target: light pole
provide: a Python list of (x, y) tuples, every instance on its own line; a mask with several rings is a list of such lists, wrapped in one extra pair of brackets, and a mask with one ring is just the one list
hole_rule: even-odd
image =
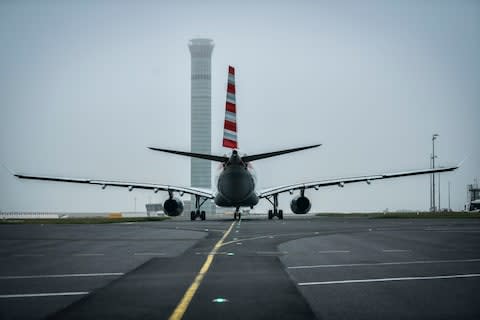
[(442, 209), (441, 208), (441, 185), (440, 172), (438, 175), (438, 210), (440, 213)]
[(452, 182), (448, 181), (448, 209), (450, 213), (451, 209), (450, 196), (450, 189), (451, 183)]
[[(435, 174), (432, 174), (432, 205), (433, 203), (432, 209), (434, 213), (436, 211), (435, 196)], [(433, 134), (432, 137), (432, 167), (434, 170), (435, 166), (435, 142), (436, 138), (440, 135), (436, 134)]]
[[(432, 194), (432, 175), (430, 175), (430, 211), (433, 211), (433, 207)], [(430, 168), (432, 168), (432, 162), (433, 156), (430, 152)]]

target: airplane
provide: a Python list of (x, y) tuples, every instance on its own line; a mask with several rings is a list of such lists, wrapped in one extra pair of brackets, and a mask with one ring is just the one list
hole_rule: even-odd
[[(332, 179), (280, 186), (258, 191), (256, 189), (256, 179), (251, 162), (322, 146), (318, 144), (251, 155), (240, 155), (238, 151), (236, 108), (235, 68), (229, 65), (228, 72), (224, 127), (223, 147), (232, 149), (230, 156), (221, 156), (150, 147), (149, 149), (178, 155), (202, 159), (221, 163), (220, 173), (216, 182), (217, 192), (193, 187), (184, 187), (159, 184), (87, 179), (41, 176), (13, 173), (17, 178), (99, 185), (104, 189), (108, 186), (127, 188), (130, 192), (134, 189), (146, 189), (155, 192), (164, 191), (169, 194), (163, 205), (165, 214), (169, 216), (178, 216), (183, 213), (184, 205), (180, 197), (187, 193), (195, 197), (195, 209), (190, 212), (191, 221), (198, 219), (206, 220), (206, 212), (200, 208), (207, 201), (213, 199), (216, 205), (223, 207), (235, 207), (234, 219), (241, 219), (240, 207), (248, 207), (252, 208), (257, 205), (260, 199), (266, 199), (274, 207), (268, 211), (268, 219), (276, 218), (283, 219), (283, 210), (278, 208), (278, 194), (288, 192), (292, 195), (296, 190), (300, 193), (291, 200), (290, 207), (294, 214), (307, 214), (311, 208), (311, 202), (304, 193), (308, 189), (316, 189), (331, 186), (337, 186), (342, 187), (346, 184), (364, 182), (368, 184), (375, 180), (387, 179), (417, 175), (437, 173), (456, 170), (459, 166), (442, 167), (373, 175)], [(180, 196), (176, 196), (177, 192)]]

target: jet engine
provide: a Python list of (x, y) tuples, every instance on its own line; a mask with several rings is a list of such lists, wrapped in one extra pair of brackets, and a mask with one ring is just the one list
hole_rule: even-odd
[(178, 216), (183, 213), (184, 206), (183, 201), (179, 198), (173, 197), (166, 200), (165, 201), (163, 205), (164, 211), (166, 215), (171, 216)]
[(308, 213), (311, 207), (311, 203), (309, 199), (305, 196), (299, 195), (291, 200), (291, 202), (290, 206), (292, 211), (296, 214), (304, 214)]

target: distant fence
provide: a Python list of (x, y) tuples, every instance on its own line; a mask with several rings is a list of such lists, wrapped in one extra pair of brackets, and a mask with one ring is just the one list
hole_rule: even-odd
[(0, 212), (0, 219), (56, 219), (68, 217), (67, 215), (63, 214), (54, 213), (42, 212)]
[(156, 212), (155, 213), (139, 212), (122, 212), (100, 213), (74, 213), (68, 214), (62, 213), (40, 212), (0, 212), (0, 220), (3, 219), (53, 219), (68, 218), (91, 217), (96, 217), (100, 216), (112, 218), (132, 218), (151, 217), (155, 217), (162, 216), (165, 214)]

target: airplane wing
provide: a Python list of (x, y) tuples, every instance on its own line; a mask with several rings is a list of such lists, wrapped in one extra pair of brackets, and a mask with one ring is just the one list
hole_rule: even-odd
[(212, 192), (206, 190), (189, 187), (182, 187), (149, 183), (125, 182), (121, 181), (101, 180), (89, 179), (43, 176), (37, 176), (22, 174), (12, 173), (17, 177), (21, 179), (28, 179), (48, 181), (64, 182), (100, 185), (104, 190), (107, 186), (118, 187), (122, 187), (127, 188), (130, 192), (134, 189), (140, 189), (153, 190), (155, 193), (159, 191), (173, 192), (184, 193), (198, 196), (209, 199), (215, 198)]
[(365, 182), (369, 185), (374, 180), (388, 179), (409, 176), (445, 172), (452, 171), (460, 167), (458, 166), (453, 166), (449, 167), (441, 167), (433, 169), (427, 169), (415, 170), (392, 173), (385, 173), (376, 175), (352, 177), (340, 178), (316, 181), (305, 183), (294, 184), (275, 187), (263, 190), (259, 194), (259, 198), (265, 198), (286, 192), (292, 192), (295, 190), (303, 190), (313, 188), (317, 191), (320, 187), (337, 186), (342, 187), (346, 184), (352, 183)]

